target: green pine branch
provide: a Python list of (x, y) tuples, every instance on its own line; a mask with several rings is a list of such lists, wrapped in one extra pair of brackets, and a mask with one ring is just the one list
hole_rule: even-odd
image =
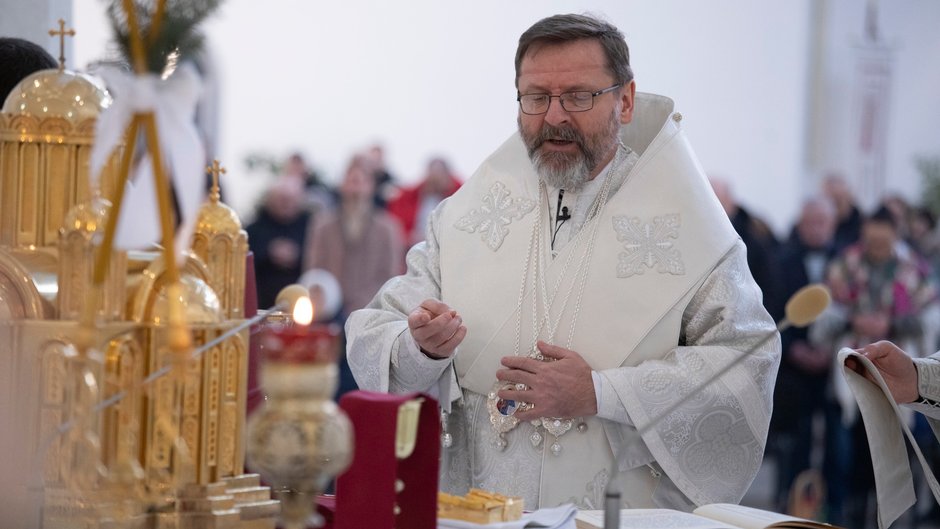
[[(178, 53), (180, 61), (193, 56), (200, 50), (204, 40), (203, 36), (197, 29), (200, 23), (217, 9), (222, 0), (166, 0), (164, 15), (156, 35), (151, 36), (153, 28), (153, 20), (156, 4), (155, 0), (134, 0), (138, 22), (146, 48), (146, 67), (148, 72), (159, 74), (164, 71), (169, 56), (174, 50)], [(117, 43), (124, 58), (129, 64), (133, 64), (130, 42), (130, 32), (121, 0), (108, 0), (107, 14)]]

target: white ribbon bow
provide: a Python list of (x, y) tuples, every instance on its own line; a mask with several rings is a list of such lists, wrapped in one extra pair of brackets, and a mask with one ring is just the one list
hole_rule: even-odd
[[(179, 208), (180, 225), (176, 238), (177, 260), (184, 256), (189, 248), (198, 210), (205, 197), (204, 148), (194, 122), (194, 116), (201, 89), (199, 76), (192, 65), (183, 62), (168, 79), (163, 80), (154, 74), (135, 75), (113, 68), (103, 69), (99, 72), (114, 95), (114, 103), (99, 116), (96, 126), (96, 139), (90, 157), (90, 174), (94, 188), (98, 188), (102, 169), (116, 146), (122, 141), (125, 132), (135, 113), (153, 112), (164, 162), (163, 166), (170, 177)], [(115, 238), (115, 246), (124, 249), (139, 249), (148, 247), (159, 241), (160, 225), (151, 160), (149, 152), (132, 170), (126, 185)]]

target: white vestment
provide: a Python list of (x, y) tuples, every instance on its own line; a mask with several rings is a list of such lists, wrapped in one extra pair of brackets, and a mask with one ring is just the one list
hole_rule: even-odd
[[(576, 232), (553, 260), (550, 255), (551, 219), (543, 220), (539, 255), (531, 257), (531, 237), (545, 197), (519, 135), (515, 135), (487, 159), (461, 190), (440, 205), (430, 219), (427, 240), (409, 251), (407, 274), (389, 281), (366, 308), (352, 314), (347, 323), (348, 361), (361, 388), (376, 391), (427, 391), (438, 396), (446, 410), (455, 400), (448, 426), (455, 443), (445, 454), (441, 487), (459, 493), (472, 486), (525, 497), (527, 508), (552, 506), (571, 501), (584, 508), (600, 509), (614, 451), (623, 453), (618, 469), (625, 475), (625, 506), (689, 509), (695, 504), (739, 501), (760, 467), (770, 417), (772, 389), (780, 354), (779, 336), (756, 348), (751, 356), (696, 397), (689, 399), (639, 440), (636, 425), (643, 426), (741, 353), (776, 331), (747, 268), (745, 250), (709, 186), (683, 134), (671, 99), (638, 93), (633, 121), (621, 128), (621, 139), (640, 157), (609, 167), (612, 188), (606, 205)], [(587, 429), (570, 431), (557, 439), (564, 449), (557, 456), (549, 448), (551, 440), (535, 443), (533, 425), (523, 422), (507, 434), (508, 447), (498, 448), (486, 404), (501, 357), (527, 353), (535, 339), (533, 319), (559, 323), (552, 337), (543, 328), (538, 337), (579, 352), (599, 376), (598, 416), (582, 418)], [(433, 360), (421, 353), (408, 331), (407, 315), (426, 298), (441, 299), (460, 314), (469, 332), (451, 360)], [(528, 289), (520, 296), (526, 265), (537, 259), (551, 291), (548, 316), (533, 313)], [(587, 244), (594, 244), (587, 263), (581, 260)]]
[[(878, 528), (883, 529), (889, 526), (915, 502), (913, 479), (902, 433), (906, 435), (913, 451), (921, 465), (928, 485), (936, 501), (940, 504), (940, 486), (906, 423), (906, 418), (894, 400), (885, 382), (870, 360), (851, 349), (846, 348), (839, 351), (838, 360), (847, 384), (856, 400), (863, 419), (871, 453), (876, 488)], [(930, 404), (920, 402), (903, 405), (925, 415), (936, 437), (940, 442), (940, 351), (930, 357), (913, 359), (918, 375), (918, 390), (920, 396), (934, 403)], [(864, 368), (875, 376), (876, 380), (874, 384), (844, 365), (846, 357), (855, 357)]]

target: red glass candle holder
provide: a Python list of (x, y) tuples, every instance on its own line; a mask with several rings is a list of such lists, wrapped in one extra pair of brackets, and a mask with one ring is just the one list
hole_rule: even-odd
[(261, 332), (260, 341), (263, 362), (279, 362), (301, 364), (334, 364), (339, 357), (341, 342), (340, 338), (341, 328), (338, 324), (319, 324), (303, 325), (291, 323), (284, 325), (270, 325)]

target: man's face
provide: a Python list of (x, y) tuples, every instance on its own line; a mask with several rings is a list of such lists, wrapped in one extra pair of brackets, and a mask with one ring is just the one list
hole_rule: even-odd
[(288, 223), (295, 219), (301, 211), (303, 206), (304, 193), (303, 186), (298, 176), (286, 176), (280, 178), (268, 192), (266, 207), (270, 215), (283, 223)]
[(808, 247), (814, 249), (818, 249), (823, 248), (830, 243), (835, 231), (835, 217), (834, 212), (822, 206), (814, 204), (809, 204), (803, 210), (797, 228), (798, 235), (801, 241)]
[(847, 215), (852, 206), (853, 201), (851, 191), (845, 180), (840, 177), (835, 176), (831, 176), (824, 181), (823, 188), (824, 193), (833, 203), (836, 207), (840, 217)]
[[(527, 115), (519, 111), (518, 126), (531, 158), (541, 178), (554, 187), (577, 190), (587, 181), (595, 177), (612, 158), (615, 151), (620, 124), (629, 122), (632, 116), (635, 85), (631, 83), (625, 87), (594, 97), (592, 110), (580, 112), (565, 112), (557, 98), (553, 98), (547, 112), (539, 115)], [(600, 43), (592, 38), (560, 44), (532, 44), (521, 62), (518, 89), (520, 94), (543, 94), (558, 95), (567, 92), (580, 90), (594, 92), (616, 84), (607, 67), (606, 57)]]
[(930, 226), (930, 222), (927, 217), (922, 214), (916, 214), (911, 218), (910, 223), (909, 230), (911, 238), (917, 240), (927, 237), (931, 234), (932, 229)]
[(284, 169), (284, 173), (289, 175), (302, 176), (306, 171), (305, 163), (302, 158), (292, 156), (288, 160), (286, 164)]
[(891, 224), (884, 222), (868, 221), (863, 225), (862, 234), (862, 242), (864, 253), (867, 259), (874, 263), (880, 264), (889, 260), (894, 254), (894, 249), (897, 238), (897, 234), (895, 229)]
[(362, 163), (354, 163), (348, 168), (340, 185), (340, 193), (344, 199), (358, 200), (371, 198), (375, 190), (375, 178)]
[(445, 193), (451, 185), (451, 180), (449, 171), (445, 163), (440, 160), (432, 160), (428, 165), (425, 177), (425, 190), (430, 193)]

